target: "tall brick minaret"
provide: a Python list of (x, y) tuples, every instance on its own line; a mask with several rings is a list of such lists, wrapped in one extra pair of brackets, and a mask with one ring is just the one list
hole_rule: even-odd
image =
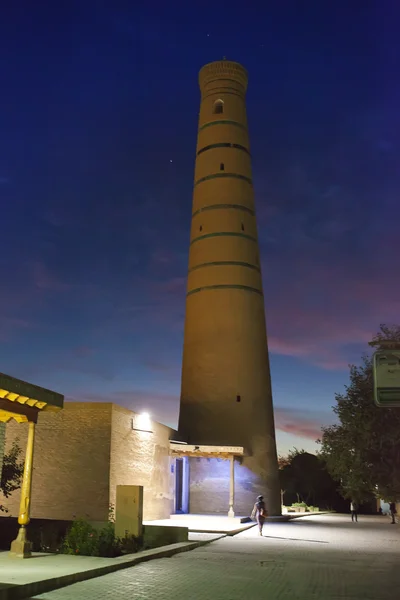
[(193, 201), (184, 339), (179, 430), (190, 444), (244, 446), (247, 455), (242, 464), (241, 486), (247, 487), (249, 506), (257, 493), (265, 495), (270, 515), (279, 515), (281, 511), (269, 360), (266, 330), (264, 301), (258, 243), (245, 98), (248, 79), (246, 70), (238, 63), (225, 60), (204, 65), (199, 74), (201, 95)]

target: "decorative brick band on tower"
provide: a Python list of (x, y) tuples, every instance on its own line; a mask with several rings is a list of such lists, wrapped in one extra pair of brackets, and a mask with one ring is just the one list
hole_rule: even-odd
[(281, 509), (269, 361), (257, 231), (245, 99), (247, 84), (247, 72), (240, 64), (224, 60), (203, 66), (199, 75), (201, 98), (195, 172), (183, 356), (180, 418), (179, 429), (189, 444), (243, 446), (248, 454), (242, 465), (242, 481), (248, 471), (247, 502), (253, 502), (255, 494), (264, 493), (271, 515), (280, 515)]

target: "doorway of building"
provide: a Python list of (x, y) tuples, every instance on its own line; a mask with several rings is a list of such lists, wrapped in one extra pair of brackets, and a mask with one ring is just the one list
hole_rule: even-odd
[(189, 512), (189, 463), (187, 457), (183, 457), (181, 458), (176, 458), (175, 465), (175, 514), (185, 514)]

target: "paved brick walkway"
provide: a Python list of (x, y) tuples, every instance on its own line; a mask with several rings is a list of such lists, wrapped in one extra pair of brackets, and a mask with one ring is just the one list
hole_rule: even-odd
[(255, 529), (249, 530), (233, 538), (226, 538), (194, 551), (168, 559), (157, 560), (102, 577), (38, 596), (42, 600), (241, 600), (373, 600), (392, 600), (397, 597), (400, 583), (400, 528), (396, 525), (391, 526), (385, 517), (360, 517), (359, 524), (351, 524), (348, 517), (338, 516), (305, 517), (292, 522), (266, 525), (264, 538), (259, 538)]

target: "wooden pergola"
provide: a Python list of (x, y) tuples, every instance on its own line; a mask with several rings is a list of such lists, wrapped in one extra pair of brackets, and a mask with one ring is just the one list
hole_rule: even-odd
[(26, 528), (30, 521), (31, 497), (35, 427), (40, 413), (44, 411), (57, 411), (63, 408), (64, 396), (60, 394), (32, 384), (25, 382), (4, 374), (0, 373), (0, 422), (8, 423), (12, 419), (20, 423), (28, 422), (28, 438), (25, 457), (18, 522), (20, 526), (17, 537), (11, 544), (10, 555), (20, 558), (27, 558), (31, 556), (31, 545), (27, 538)]
[(221, 458), (230, 461), (230, 486), (229, 505), (228, 516), (233, 518), (235, 515), (234, 511), (235, 491), (235, 473), (234, 466), (236, 457), (241, 457), (245, 455), (245, 451), (243, 447), (235, 446), (222, 446), (192, 445), (176, 442), (170, 442), (170, 455), (177, 457), (215, 458)]

